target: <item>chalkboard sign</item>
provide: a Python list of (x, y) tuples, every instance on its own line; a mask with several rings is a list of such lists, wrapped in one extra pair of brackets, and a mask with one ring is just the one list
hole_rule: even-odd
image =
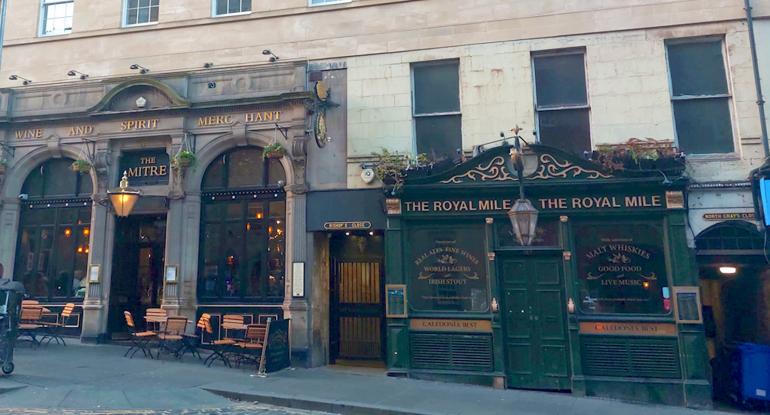
[(289, 337), (289, 319), (272, 321), (268, 322), (266, 343), (263, 349), (260, 365), (259, 373), (269, 373), (278, 371), (291, 366), (291, 353)]
[(406, 299), (406, 285), (402, 284), (386, 284), (386, 291), (387, 296), (386, 307), (386, 314), (387, 318), (407, 318)]
[(702, 321), (702, 314), (698, 287), (674, 287), (674, 296), (676, 304), (676, 318), (677, 322), (682, 323), (700, 324)]

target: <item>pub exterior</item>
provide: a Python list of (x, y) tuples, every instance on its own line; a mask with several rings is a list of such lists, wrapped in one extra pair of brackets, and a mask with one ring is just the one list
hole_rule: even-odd
[[(293, 347), (307, 351), (306, 304), (302, 294), (291, 295), (292, 264), (305, 262), (305, 167), (308, 115), (316, 97), (308, 88), (306, 61), (133, 76), (118, 77), (1, 90), (0, 126), (3, 131), (0, 216), (0, 262), (6, 275), (24, 283), (28, 293), (56, 314), (65, 303), (75, 303), (78, 311), (64, 324), (86, 341), (105, 341), (125, 333), (124, 309), (141, 316), (148, 307), (160, 307), (194, 321), (202, 312), (210, 312), (216, 329), (223, 313), (243, 314), (247, 323), (273, 318), (292, 318)], [(108, 195), (126, 174), (130, 187), (142, 192), (129, 217), (117, 217)], [(278, 149), (275, 156), (266, 153), (266, 148)]]
[(697, 407), (710, 405), (708, 361), (700, 312), (697, 274), (686, 237), (685, 180), (679, 171), (614, 171), (554, 148), (533, 144), (525, 150), (523, 177), (525, 195), (539, 212), (535, 237), (529, 247), (520, 245), (506, 214), (518, 197), (518, 177), (510, 165), (510, 146), (504, 143), (444, 172), (413, 171), (387, 201), (388, 226), (386, 233), (387, 364), (390, 375), (477, 383), (512, 388), (569, 391), (577, 395), (599, 396)]

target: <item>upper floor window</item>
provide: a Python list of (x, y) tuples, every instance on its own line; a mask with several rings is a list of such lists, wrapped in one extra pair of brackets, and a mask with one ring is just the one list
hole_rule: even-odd
[(352, 0), (309, 0), (309, 6), (314, 6), (329, 5), (334, 4), (347, 3), (351, 1)]
[(54, 35), (70, 33), (72, 29), (74, 0), (43, 0), (42, 5), (42, 35)]
[(252, 0), (214, 0), (215, 7), (214, 12), (215, 16), (241, 13), (250, 12)]
[(146, 24), (157, 22), (159, 14), (159, 4), (160, 0), (126, 0), (125, 23), (126, 26)]
[(447, 158), (452, 159), (456, 158), (462, 147), (462, 126), (460, 106), (459, 83), (459, 61), (440, 61), (416, 64), (412, 66), (413, 86), (413, 115), (415, 123), (415, 132), (417, 153), (425, 153), (430, 159), (435, 160)]
[(730, 94), (727, 80), (722, 40), (710, 38), (685, 41), (670, 41), (667, 46), (671, 94), (678, 146), (684, 153), (701, 154), (729, 153), (735, 151), (730, 109)]
[(556, 53), (538, 54), (533, 57), (537, 127), (539, 142), (581, 155), (591, 149), (590, 122), (590, 109), (587, 96), (584, 56), (583, 50)]

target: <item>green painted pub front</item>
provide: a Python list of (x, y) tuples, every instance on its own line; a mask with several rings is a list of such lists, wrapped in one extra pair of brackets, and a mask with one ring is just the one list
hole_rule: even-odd
[(510, 147), (505, 145), (487, 151), (447, 171), (420, 176), (411, 175), (387, 200), (388, 222), (386, 240), (387, 365), (390, 375), (475, 383), (511, 388), (570, 391), (574, 394), (699, 407), (710, 406), (709, 369), (693, 258), (686, 241), (685, 181), (680, 170), (609, 171), (596, 164), (546, 146), (532, 145), (525, 150), (523, 182), (526, 196), (540, 212), (535, 237), (530, 246), (520, 246), (506, 213), (518, 197), (519, 178), (510, 166)]

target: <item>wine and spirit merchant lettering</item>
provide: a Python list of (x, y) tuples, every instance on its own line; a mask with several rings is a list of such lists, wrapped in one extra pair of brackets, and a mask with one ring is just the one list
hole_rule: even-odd
[[(534, 201), (540, 210), (592, 209), (617, 209), (660, 208), (664, 207), (662, 195), (628, 195), (626, 196), (594, 196), (559, 198), (542, 198)], [(514, 199), (481, 199), (479, 200), (443, 200), (421, 201), (404, 201), (403, 205), (406, 212), (472, 212), (505, 211), (510, 210), (515, 203)]]

